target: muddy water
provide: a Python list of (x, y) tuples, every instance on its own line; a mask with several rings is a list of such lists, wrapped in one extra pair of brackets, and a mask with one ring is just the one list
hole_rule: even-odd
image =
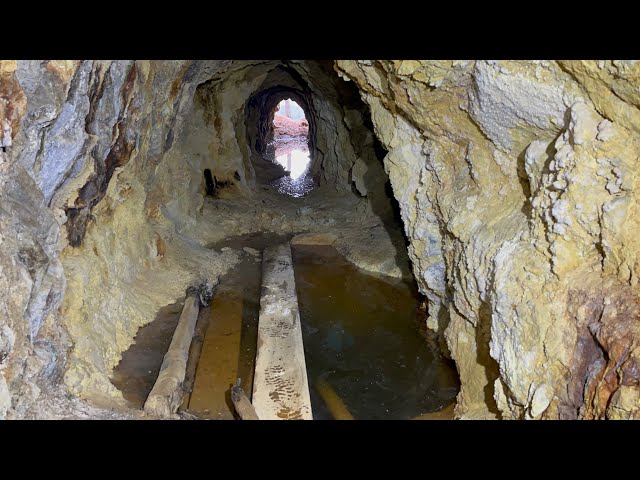
[[(211, 306), (210, 320), (196, 371), (193, 389), (186, 410), (200, 418), (228, 420), (237, 418), (230, 397), (230, 388), (237, 378), (241, 378), (241, 384), (245, 393), (251, 398), (255, 362), (262, 275), (261, 255), (254, 255), (243, 251), (242, 261), (222, 277)], [(268, 245), (285, 241), (284, 237), (273, 234), (253, 234), (230, 237), (223, 241), (207, 246), (212, 249), (231, 248), (242, 251), (242, 247), (248, 247), (261, 251)]]
[[(196, 329), (196, 337), (202, 325), (206, 325), (203, 342), (190, 394), (186, 398), (182, 408), (201, 418), (212, 419), (235, 419), (235, 413), (231, 402), (229, 389), (238, 377), (242, 379), (243, 390), (251, 397), (257, 341), (257, 332), (262, 274), (261, 256), (243, 252), (242, 261), (222, 277), (211, 305), (201, 309)], [(123, 394), (133, 408), (142, 408), (156, 380), (164, 357), (170, 344), (183, 307), (183, 301), (161, 308), (153, 322), (139, 329), (131, 347), (124, 353), (120, 362), (113, 371), (111, 381)], [(261, 251), (268, 245), (287, 241), (289, 238), (266, 232), (230, 237), (223, 241), (207, 246), (212, 249), (231, 248), (242, 251), (243, 246)]]
[(111, 379), (111, 383), (122, 392), (123, 396), (130, 404), (132, 408), (142, 408), (156, 380), (164, 357), (169, 347), (183, 307), (183, 300), (162, 308), (152, 322), (145, 326), (140, 328), (131, 346), (122, 356), (120, 363), (114, 368)]
[(261, 265), (248, 255), (245, 259), (222, 279), (211, 305), (210, 320), (195, 375), (193, 390), (186, 410), (201, 418), (230, 420), (235, 418), (233, 405), (230, 398), (230, 389), (238, 377), (242, 379), (243, 390), (250, 393), (252, 388), (260, 293)]
[(409, 419), (440, 410), (453, 402), (458, 391), (459, 385), (455, 368), (447, 362), (420, 336), (416, 320), (419, 298), (415, 285), (379, 275), (368, 274), (349, 262), (332, 247), (314, 246), (294, 246), (292, 251), (303, 333), (306, 362), (311, 393), (314, 419), (326, 419), (348, 415), (356, 419)]
[[(458, 390), (457, 372), (419, 335), (416, 314), (419, 298), (414, 284), (366, 273), (349, 262), (331, 247), (311, 246), (292, 247), (314, 419), (342, 418), (379, 419), (431, 418), (430, 412), (435, 412), (452, 403)], [(197, 417), (211, 419), (236, 419), (228, 390), (239, 376), (244, 390), (251, 397), (255, 360), (262, 275), (261, 256), (243, 252), (242, 261), (222, 278), (211, 307), (201, 310), (198, 326), (206, 324), (202, 316), (209, 315), (191, 394), (182, 406)], [(139, 330), (134, 343), (123, 355), (121, 362), (113, 371), (112, 381), (134, 408), (141, 408), (157, 377), (161, 363), (170, 343), (182, 309), (182, 301), (162, 308), (154, 321)], [(266, 246), (287, 241), (286, 237), (273, 234), (253, 234), (229, 238), (208, 247), (213, 249), (250, 247), (262, 251)]]

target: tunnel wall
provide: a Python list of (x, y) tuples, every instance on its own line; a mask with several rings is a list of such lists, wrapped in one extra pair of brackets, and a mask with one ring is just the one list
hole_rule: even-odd
[[(149, 321), (139, 302), (164, 305), (179, 296), (178, 282), (167, 282), (166, 288), (134, 289), (132, 280), (158, 263), (165, 242), (149, 226), (155, 221), (163, 223), (158, 198), (170, 188), (153, 188), (156, 169), (179, 134), (185, 111), (189, 110), (196, 85), (228, 67), (231, 62), (65, 61), (1, 61), (0, 116), (5, 132), (0, 164), (1, 228), (0, 281), (7, 283), (0, 298), (0, 310), (4, 313), (0, 326), (0, 417), (22, 417), (48, 393), (42, 389), (61, 385), (63, 375), (72, 392), (91, 392), (110, 395), (113, 388), (104, 374), (132, 340), (138, 326)], [(197, 269), (187, 272), (177, 267), (177, 277), (184, 281), (198, 274)]]
[(462, 385), (455, 414), (463, 418), (640, 418), (638, 324), (638, 164), (640, 157), (639, 62), (615, 61), (337, 61), (337, 67), (344, 78), (357, 83), (371, 109), (376, 134), (388, 150), (384, 163), (400, 206), (416, 278), (429, 301), (429, 327), (443, 334), (459, 370)]

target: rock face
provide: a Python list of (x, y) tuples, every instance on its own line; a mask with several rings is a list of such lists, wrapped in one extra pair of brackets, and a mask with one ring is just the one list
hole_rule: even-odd
[(17, 62), (4, 62), (0, 63), (0, 122), (3, 126), (2, 149), (0, 153), (0, 267), (0, 349), (0, 418), (21, 415), (40, 391), (39, 380), (51, 380), (60, 377), (61, 360), (56, 354), (65, 347), (65, 339), (54, 333), (46, 334), (54, 321), (55, 311), (61, 300), (65, 283), (57, 247), (60, 228), (51, 211), (43, 206), (44, 198), (36, 183), (10, 153), (15, 144), (15, 135), (19, 128), (20, 120), (27, 107), (26, 97), (16, 77)]
[(376, 133), (389, 152), (384, 162), (401, 209), (416, 277), (429, 303), (429, 327), (441, 333), (459, 370), (462, 385), (455, 414), (463, 418), (640, 418), (638, 282), (638, 169), (640, 165), (640, 63), (621, 61), (338, 61), (335, 66), (340, 75), (357, 83), (370, 108)]
[[(438, 332), (459, 369), (462, 385), (455, 414), (463, 418), (638, 418), (640, 414), (639, 366), (637, 173), (640, 154), (640, 63), (611, 61), (336, 61), (0, 61), (0, 293), (0, 418), (38, 417), (49, 391), (63, 385), (74, 395), (111, 406), (125, 401), (109, 380), (110, 372), (141, 326), (153, 319), (157, 309), (182, 297), (186, 285), (223, 274), (241, 258), (237, 250), (215, 251), (206, 246), (228, 235), (267, 230), (285, 234), (336, 234), (335, 247), (363, 267), (400, 276), (403, 270), (387, 252), (403, 242), (381, 227), (393, 212), (385, 189), (388, 178), (401, 210), (413, 270), (429, 306), (428, 326)], [(277, 102), (290, 97), (303, 108), (309, 124), (311, 172), (319, 187), (315, 200), (282, 208), (259, 195), (266, 183), (283, 172), (263, 159)], [(204, 170), (215, 180), (215, 201), (206, 195)], [(344, 205), (338, 220), (328, 206)], [(332, 231), (339, 224), (350, 228)]]

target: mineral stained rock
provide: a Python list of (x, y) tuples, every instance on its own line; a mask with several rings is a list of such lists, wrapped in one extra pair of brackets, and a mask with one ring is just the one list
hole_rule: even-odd
[(356, 83), (370, 107), (376, 134), (388, 151), (384, 164), (401, 208), (405, 231), (410, 239), (409, 252), (420, 287), (428, 299), (430, 327), (442, 334), (458, 367), (462, 385), (455, 414), (462, 418), (640, 418), (640, 346), (638, 231), (638, 172), (640, 165), (640, 64), (630, 61), (336, 61), (336, 69), (341, 76)]
[[(404, 241), (380, 227), (379, 219), (390, 213), (384, 185), (388, 176), (403, 220), (413, 272), (428, 302), (428, 327), (437, 332), (457, 366), (462, 384), (455, 412), (458, 418), (640, 418), (639, 281), (638, 173), (640, 154), (640, 64), (632, 61), (182, 61), (66, 61), (0, 61), (0, 399), (0, 418), (38, 418), (45, 410), (43, 401), (60, 384), (82, 399), (111, 406), (125, 402), (108, 377), (140, 327), (152, 320), (157, 309), (184, 296), (184, 287), (205, 278), (218, 278), (241, 259), (241, 251), (206, 248), (226, 235), (265, 231), (337, 235), (334, 246), (362, 267), (401, 277), (404, 269), (384, 253), (404, 248)], [(304, 109), (310, 135), (311, 173), (326, 193), (291, 211), (255, 197), (260, 181), (283, 173), (258, 161), (257, 147), (268, 141), (268, 126), (278, 101), (290, 97)], [(205, 197), (204, 169), (209, 169), (216, 183), (216, 203)], [(370, 110), (363, 110), (354, 96), (362, 98)]]

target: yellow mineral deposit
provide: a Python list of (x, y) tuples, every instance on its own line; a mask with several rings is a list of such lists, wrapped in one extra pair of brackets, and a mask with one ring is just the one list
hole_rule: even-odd
[[(185, 289), (205, 279), (231, 280), (243, 269), (256, 266), (258, 279), (246, 283), (247, 294), (213, 308), (192, 384), (185, 368), (183, 390), (161, 409), (176, 418), (199, 417), (191, 410), (205, 365), (201, 360), (220, 347), (222, 404), (230, 418), (236, 418), (229, 391), (239, 376), (247, 398), (253, 394), (255, 357), (264, 250), (292, 240), (306, 366), (336, 362), (335, 372), (326, 378), (354, 418), (399, 414), (410, 409), (385, 389), (393, 379), (405, 395), (448, 376), (406, 354), (420, 328), (406, 320), (412, 335), (398, 332), (383, 360), (397, 359), (377, 372), (360, 365), (353, 352), (366, 352), (382, 338), (383, 321), (366, 331), (362, 320), (367, 302), (374, 303), (375, 280), (359, 283), (359, 294), (336, 310), (329, 284), (343, 285), (341, 274), (321, 271), (328, 256), (320, 250), (333, 247), (342, 261), (388, 284), (405, 282), (428, 307), (425, 321), (443, 358), (450, 358), (456, 381), (454, 416), (458, 419), (640, 419), (639, 284), (640, 62), (629, 60), (413, 60), (2, 60), (0, 68), (0, 418), (141, 418), (140, 394), (129, 391), (120, 375), (145, 370), (118, 365), (129, 357), (141, 359), (148, 345), (154, 375), (174, 333), (162, 328), (146, 339), (141, 329), (155, 321), (164, 307), (179, 304), (190, 310)], [(308, 384), (313, 417), (330, 416), (310, 374)], [(321, 249), (300, 259), (310, 281), (300, 282), (295, 260), (297, 248)], [(293, 405), (281, 405), (277, 418), (306, 418), (308, 413)], [(324, 276), (322, 302), (311, 292), (314, 277)], [(171, 412), (186, 390), (193, 389), (185, 411)], [(344, 390), (355, 377), (360, 393)], [(189, 350), (190, 323), (181, 346)], [(429, 407), (405, 418), (435, 413)], [(256, 235), (272, 235), (269, 241), (256, 241)], [(449, 402), (431, 402), (433, 410)]]

